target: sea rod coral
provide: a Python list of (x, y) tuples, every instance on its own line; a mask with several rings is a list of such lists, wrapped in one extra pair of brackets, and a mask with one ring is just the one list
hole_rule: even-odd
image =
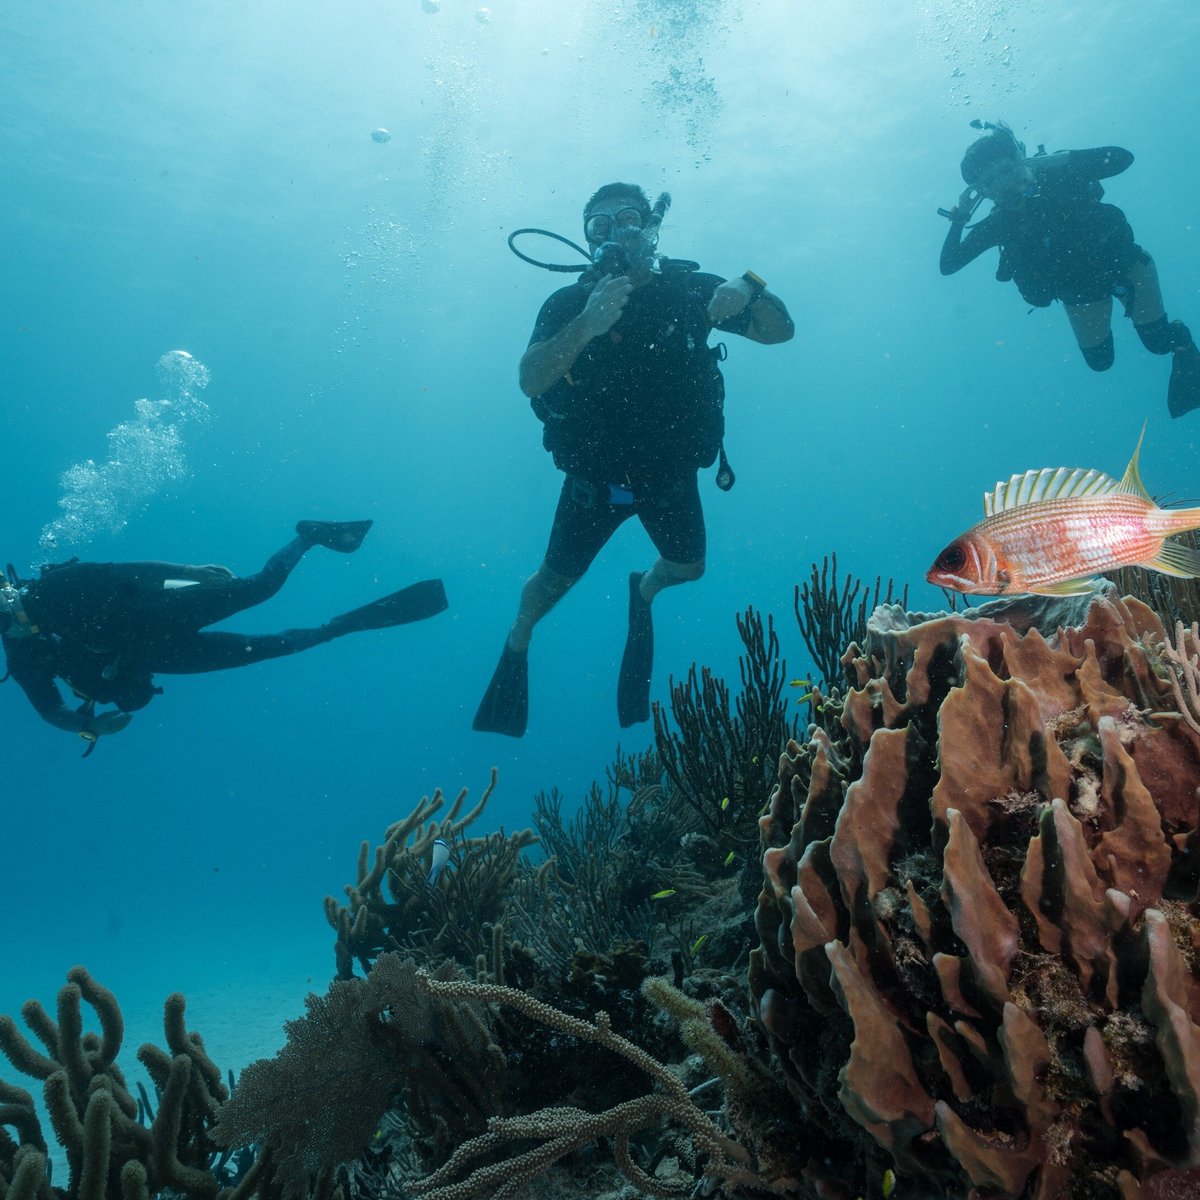
[(878, 1195), (890, 1171), (910, 1195), (977, 1200), (1131, 1200), (1200, 1194), (1200, 919), (1200, 735), (1176, 709), (1159, 618), (1136, 600), (1119, 601), (1111, 591), (1091, 598), (999, 601), (963, 614), (909, 615), (895, 605), (875, 610), (863, 645), (846, 654), (857, 681), (842, 703), (840, 738), (811, 726), (808, 744), (790, 743), (763, 829), (765, 883), (756, 918), (761, 944), (751, 962), (751, 991), (796, 1105), (796, 1171), (821, 1198)]

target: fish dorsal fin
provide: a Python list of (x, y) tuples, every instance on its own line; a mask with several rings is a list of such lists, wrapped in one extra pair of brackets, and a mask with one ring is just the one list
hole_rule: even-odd
[(1140, 450), (1145, 432), (1146, 422), (1144, 422), (1135, 450), (1123, 476), (1115, 488), (1117, 492), (1136, 496), (1148, 500), (1153, 500), (1141, 482), (1138, 466)]
[(1102, 495), (1113, 493), (1132, 495), (1153, 502), (1141, 481), (1138, 466), (1139, 455), (1146, 426), (1144, 422), (1134, 453), (1122, 478), (1118, 481), (1098, 470), (1079, 468), (1047, 468), (1013, 476), (1006, 482), (998, 482), (993, 492), (984, 495), (985, 516), (989, 517), (997, 513), (1040, 501)]
[(989, 517), (1001, 512), (1037, 502), (1083, 496), (1103, 495), (1118, 489), (1120, 484), (1110, 476), (1095, 469), (1073, 468), (1047, 468), (1013, 476), (1006, 482), (999, 482), (992, 493), (984, 494), (985, 516)]

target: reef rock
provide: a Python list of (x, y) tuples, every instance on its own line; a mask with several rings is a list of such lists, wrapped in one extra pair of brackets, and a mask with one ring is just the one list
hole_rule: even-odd
[(1200, 737), (1177, 715), (1157, 648), (1166, 634), (1148, 607), (1110, 593), (1080, 600), (1027, 597), (953, 614), (909, 614), (892, 605), (874, 611), (863, 648), (853, 645), (842, 659), (858, 682), (802, 745), (789, 743), (769, 809), (761, 819), (765, 880), (755, 919), (761, 944), (752, 957), (751, 984), (761, 1020), (795, 1102), (797, 1172), (820, 1197), (878, 1195), (890, 1169), (903, 1196), (1117, 1200), (1200, 1194), (1200, 907)]

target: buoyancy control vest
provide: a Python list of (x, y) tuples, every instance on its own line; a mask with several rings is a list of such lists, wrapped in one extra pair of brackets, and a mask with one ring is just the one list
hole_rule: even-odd
[[(662, 259), (661, 270), (650, 282), (633, 290), (618, 322), (606, 333), (591, 340), (564, 377), (530, 403), (544, 426), (543, 442), (560, 470), (597, 483), (623, 483), (649, 493), (715, 461), (724, 434), (724, 381), (718, 364), (725, 357), (723, 343), (709, 348), (708, 303), (721, 277), (700, 272), (695, 263)], [(535, 341), (550, 338), (583, 310), (595, 281), (586, 278), (552, 296), (543, 309)]]

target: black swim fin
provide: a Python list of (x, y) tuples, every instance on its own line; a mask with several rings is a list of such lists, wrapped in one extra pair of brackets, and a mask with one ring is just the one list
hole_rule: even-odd
[(1200, 406), (1200, 351), (1190, 339), (1187, 344), (1173, 351), (1173, 360), (1168, 391), (1168, 407), (1171, 417), (1177, 418)]
[(360, 547), (367, 533), (373, 525), (373, 520), (338, 522), (303, 520), (298, 522), (295, 528), (297, 535), (311, 545), (318, 545), (342, 553), (352, 553)]
[(528, 714), (528, 651), (517, 652), (511, 649), (506, 640), (502, 655), (474, 718), (473, 729), (482, 732), (498, 733), (517, 738), (526, 733)]
[(649, 695), (653, 663), (653, 630), (650, 604), (641, 597), (640, 586), (644, 573), (636, 572), (629, 576), (630, 597), (627, 639), (620, 670), (617, 701), (619, 725), (625, 728), (648, 721), (650, 717)]
[(448, 603), (443, 584), (440, 578), (417, 583), (373, 602), (332, 618), (326, 627), (334, 638), (360, 631), (386, 628), (421, 621), (432, 617), (447, 609)]

